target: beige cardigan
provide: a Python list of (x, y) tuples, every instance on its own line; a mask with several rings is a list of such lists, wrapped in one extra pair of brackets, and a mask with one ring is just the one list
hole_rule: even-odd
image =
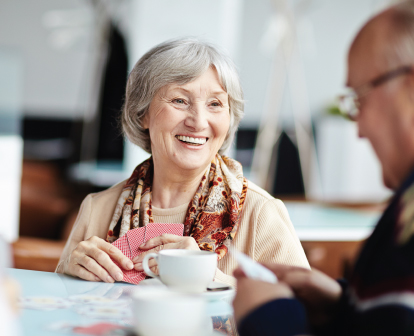
[[(234, 240), (234, 245), (236, 249), (246, 254), (255, 260), (261, 262), (274, 262), (284, 264), (295, 265), (310, 268), (302, 247), (291, 222), (286, 208), (282, 202), (274, 198), (265, 191), (249, 181), (244, 208), (242, 212), (240, 224)], [(104, 191), (88, 195), (82, 203), (78, 216), (55, 271), (63, 274), (64, 264), (69, 262), (71, 252), (75, 249), (78, 243), (95, 236), (105, 239), (116, 204), (124, 185), (124, 181)], [(187, 205), (183, 205), (172, 209), (161, 209), (153, 208), (153, 214), (154, 222), (171, 223), (184, 223)], [(226, 256), (218, 262), (218, 269), (216, 273), (215, 280), (234, 285), (235, 280), (232, 274), (238, 263), (227, 253)]]

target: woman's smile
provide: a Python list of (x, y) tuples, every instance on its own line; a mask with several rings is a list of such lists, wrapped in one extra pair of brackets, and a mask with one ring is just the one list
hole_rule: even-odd
[(148, 128), (151, 140), (151, 148), (154, 161), (164, 167), (169, 167), (169, 174), (176, 172), (180, 174), (187, 170), (200, 172), (206, 169), (220, 149), (228, 133), (230, 125), (230, 115), (228, 95), (221, 85), (217, 72), (213, 67), (208, 70), (192, 81), (183, 85), (171, 84), (161, 88), (152, 101), (145, 122), (145, 127)]
[(181, 142), (187, 145), (193, 146), (200, 147), (205, 144), (208, 140), (208, 138), (206, 137), (201, 137), (180, 135), (179, 135), (174, 136)]

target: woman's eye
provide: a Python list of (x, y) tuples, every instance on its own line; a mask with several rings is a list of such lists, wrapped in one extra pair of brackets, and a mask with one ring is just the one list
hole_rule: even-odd
[(211, 103), (211, 106), (216, 107), (221, 107), (222, 105), (220, 102), (216, 101), (215, 101)]
[(181, 104), (185, 104), (185, 100), (183, 99), (177, 98), (173, 100), (174, 103)]

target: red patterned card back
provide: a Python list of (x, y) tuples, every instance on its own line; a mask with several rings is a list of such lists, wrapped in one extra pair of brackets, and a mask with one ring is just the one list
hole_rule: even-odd
[(171, 234), (179, 236), (183, 236), (184, 225), (180, 223), (149, 223), (146, 227), (144, 242), (148, 241), (148, 240), (161, 235), (165, 233)]
[(143, 252), (139, 249), (139, 247), (144, 241), (144, 239), (146, 227), (141, 227), (131, 230), (130, 230), (126, 233), (128, 240), (129, 245), (131, 252), (131, 259), (135, 258), (138, 255)]
[[(184, 225), (179, 223), (149, 223), (147, 226), (130, 230), (122, 237), (118, 239), (112, 244), (121, 250), (121, 252), (131, 260), (144, 251), (139, 249), (139, 247), (142, 243), (159, 236), (164, 233), (173, 234), (179, 236), (183, 236)], [(146, 273), (134, 270), (125, 270), (114, 260), (115, 264), (122, 270), (124, 276), (122, 281), (137, 284), (146, 278)]]
[(130, 249), (126, 235), (122, 236), (124, 237), (119, 238), (114, 242), (111, 244), (113, 245), (119, 249), (122, 253), (130, 259), (131, 259), (131, 254)]

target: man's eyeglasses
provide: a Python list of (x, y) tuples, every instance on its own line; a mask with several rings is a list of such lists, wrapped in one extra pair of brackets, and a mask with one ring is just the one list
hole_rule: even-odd
[(369, 82), (355, 89), (349, 89), (349, 93), (338, 97), (339, 103), (339, 108), (342, 114), (346, 116), (351, 120), (355, 120), (359, 112), (360, 105), (359, 100), (363, 97), (369, 94), (371, 90), (385, 83), (390, 80), (395, 78), (399, 76), (405, 75), (413, 72), (413, 68), (410, 66), (404, 66), (383, 74)]

